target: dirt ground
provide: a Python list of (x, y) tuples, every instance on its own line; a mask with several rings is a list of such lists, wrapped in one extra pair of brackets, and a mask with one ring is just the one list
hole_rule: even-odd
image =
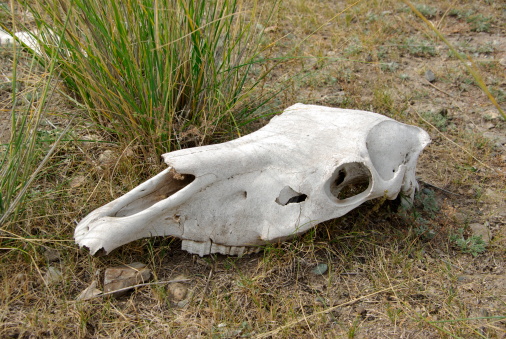
[[(271, 103), (274, 110), (299, 102), (373, 111), (425, 129), (433, 139), (418, 161), (417, 174), (421, 187), (413, 208), (407, 211), (394, 202), (370, 201), (340, 219), (324, 223), (297, 239), (264, 247), (260, 253), (239, 258), (215, 255), (202, 258), (182, 251), (178, 239), (146, 239), (124, 246), (105, 257), (94, 258), (76, 248), (72, 240), (74, 224), (92, 210), (128, 191), (142, 181), (134, 174), (147, 166), (131, 160), (121, 165), (99, 160), (106, 148), (119, 155), (124, 151), (113, 143), (66, 143), (56, 156), (54, 164), (60, 171), (46, 175), (35, 187), (33, 204), (22, 223), (23, 235), (46, 241), (22, 243), (16, 251), (0, 249), (0, 279), (4, 293), (0, 293), (0, 337), (25, 338), (54, 337), (101, 338), (105, 337), (240, 338), (325, 338), (506, 338), (506, 122), (453, 52), (401, 1), (375, 1), (320, 1), (282, 0), (276, 20), (264, 29), (267, 38), (278, 43), (264, 57), (279, 58), (296, 55), (277, 66), (266, 87), (282, 83), (287, 88)], [(499, 1), (419, 1), (416, 6), (459, 52), (469, 55), (503, 110), (506, 106), (506, 5)], [(152, 283), (119, 298), (100, 297), (86, 301), (76, 301), (77, 296), (96, 279), (101, 290), (105, 267), (143, 261), (152, 271)], [(0, 144), (8, 141), (10, 102), (9, 80), (12, 55), (0, 48)], [(100, 134), (86, 124), (77, 134), (98, 139)], [(62, 277), (48, 284), (48, 272), (56, 267)], [(71, 104), (57, 101), (53, 111), (68, 111)], [(178, 277), (188, 280), (177, 285), (162, 282)], [(131, 167), (122, 178), (114, 175), (123, 167)], [(486, 241), (483, 252), (475, 238), (481, 236)], [(57, 118), (48, 117), (47, 127), (60, 123)], [(314, 270), (327, 264), (324, 274)], [(183, 297), (177, 297), (174, 288), (180, 288)]]

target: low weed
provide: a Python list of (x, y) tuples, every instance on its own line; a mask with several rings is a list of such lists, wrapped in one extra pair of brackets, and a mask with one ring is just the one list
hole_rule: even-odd
[(489, 32), (491, 27), (491, 18), (483, 15), (481, 14), (474, 14), (476, 15), (472, 15), (467, 18), (467, 22), (471, 24), (471, 30), (475, 32)]
[(433, 43), (427, 40), (415, 37), (408, 37), (402, 42), (401, 49), (409, 53), (410, 55), (418, 57), (426, 57), (435, 56), (437, 53), (435, 47)]
[(471, 30), (475, 32), (489, 32), (491, 27), (491, 22), (492, 18), (484, 15), (480, 13), (477, 13), (473, 10), (466, 10), (454, 8), (448, 12), (450, 16), (457, 17), (459, 19), (464, 20), (471, 25)]
[(405, 221), (412, 224), (415, 235), (426, 241), (433, 239), (437, 234), (441, 228), (436, 219), (440, 208), (434, 190), (428, 188), (424, 188), (416, 192), (413, 202), (410, 201), (403, 198), (403, 203), (398, 213)]
[(434, 7), (424, 4), (418, 4), (417, 6), (416, 4), (416, 9), (426, 17), (429, 19), (434, 19), (439, 12), (439, 10), (435, 7)]
[(422, 117), (434, 126), (439, 130), (442, 131), (446, 131), (449, 129), (453, 128), (453, 126), (449, 121), (447, 114), (444, 110), (439, 111), (437, 112), (429, 111), (420, 113)]
[(475, 257), (482, 253), (486, 251), (486, 244), (483, 239), (481, 235), (480, 236), (474, 235), (467, 237), (464, 236), (464, 228), (459, 228), (456, 233), (452, 234), (450, 238), (451, 243), (460, 251), (464, 253), (470, 253)]

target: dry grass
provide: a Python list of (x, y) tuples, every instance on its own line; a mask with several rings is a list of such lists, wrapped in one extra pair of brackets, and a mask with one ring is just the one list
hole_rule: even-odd
[[(94, 338), (111, 337), (236, 338), (240, 337), (277, 338), (335, 337), (364, 338), (504, 338), (506, 327), (506, 204), (506, 147), (490, 139), (494, 135), (505, 135), (506, 124), (451, 50), (400, 1), (360, 1), (342, 13), (353, 1), (321, 1), (283, 0), (275, 25), (267, 28), (269, 38), (277, 42), (266, 57), (285, 57), (289, 52), (297, 55), (271, 72), (270, 83), (287, 81), (287, 87), (274, 104), (283, 107), (299, 102), (372, 110), (427, 129), (433, 140), (420, 158), (418, 174), (424, 190), (412, 210), (403, 212), (393, 202), (369, 202), (340, 219), (323, 224), (294, 241), (266, 246), (261, 253), (241, 258), (214, 256), (202, 258), (180, 251), (180, 241), (173, 239), (146, 239), (124, 246), (106, 257), (96, 258), (78, 250), (71, 239), (75, 222), (93, 209), (127, 192), (148, 176), (161, 170), (155, 159), (139, 162), (129, 147), (117, 145), (85, 123), (76, 122), (73, 140), (65, 141), (30, 194), (30, 202), (19, 223), (5, 226), (23, 239), (0, 239), (0, 337), (63, 337)], [(504, 7), (500, 2), (446, 1), (420, 1), (415, 4), (460, 52), (471, 53), (487, 85), (504, 109), (506, 97), (506, 45)], [(154, 282), (164, 282), (184, 274), (189, 279), (187, 303), (177, 303), (168, 284), (147, 285), (119, 299), (101, 297), (84, 302), (75, 299), (95, 279), (102, 283), (104, 268), (136, 261), (146, 262), (153, 271)], [(449, 237), (463, 227), (465, 237), (471, 236), (469, 223), (486, 224), (494, 237), (484, 253), (475, 256), (462, 252)], [(43, 279), (50, 266), (62, 270), (62, 280), (49, 284)], [(323, 276), (311, 272), (321, 262), (330, 267)], [(428, 68), (434, 72), (437, 80), (430, 84), (424, 77)], [(48, 250), (57, 250), (60, 259), (48, 261)], [(103, 156), (105, 149), (118, 157), (113, 160)]]

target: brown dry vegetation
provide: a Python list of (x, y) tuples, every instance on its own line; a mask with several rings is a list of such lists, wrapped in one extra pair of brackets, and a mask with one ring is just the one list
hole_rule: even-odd
[[(159, 169), (155, 160), (139, 162), (130, 148), (111, 143), (90, 125), (74, 121), (78, 140), (64, 141), (40, 180), (34, 184), (23, 219), (8, 229), (23, 239), (4, 239), (0, 253), (0, 337), (27, 338), (50, 337), (100, 338), (105, 337), (143, 337), (290, 338), (298, 337), (403, 338), (475, 337), (506, 338), (506, 151), (505, 140), (506, 123), (466, 69), (441, 40), (400, 1), (321, 1), (283, 0), (275, 20), (265, 29), (274, 45), (265, 57), (286, 57), (289, 52), (297, 56), (278, 66), (265, 86), (283, 82), (287, 87), (272, 103), (273, 110), (299, 102), (375, 111), (428, 130), (433, 140), (419, 160), (418, 175), (422, 189), (412, 210), (404, 211), (392, 202), (372, 201), (337, 220), (325, 223), (296, 240), (267, 246), (258, 254), (238, 258), (215, 255), (203, 258), (180, 251), (180, 241), (173, 239), (146, 239), (124, 246), (105, 257), (91, 257), (72, 242), (74, 224), (89, 212), (128, 191)], [(418, 7), (458, 50), (473, 57), (482, 77), (504, 110), (506, 99), (506, 6), (500, 1), (417, 1)], [(104, 268), (136, 261), (148, 263), (156, 282), (168, 281), (182, 275), (189, 279), (187, 302), (177, 304), (168, 283), (144, 286), (121, 298), (100, 297), (87, 301), (76, 301), (76, 297), (94, 280), (102, 281)], [(469, 224), (483, 224), (493, 236), (484, 253), (466, 254), (451, 238), (462, 228), (464, 239), (472, 236)], [(55, 98), (54, 114), (47, 116), (47, 134), (54, 126), (61, 128), (61, 112), (72, 110), (71, 104)], [(43, 279), (51, 266), (60, 269), (64, 277), (52, 284)], [(1, 76), (9, 75), (9, 51), (1, 50)], [(8, 111), (8, 90), (0, 87), (1, 113)], [(312, 271), (320, 263), (328, 264), (328, 271), (320, 276)], [(437, 80), (431, 83), (424, 77), (427, 70), (433, 71)], [(109, 161), (103, 154), (107, 149), (120, 158)], [(57, 250), (58, 258), (48, 259), (48, 253)], [(26, 79), (26, 88), (37, 79)], [(82, 142), (86, 139), (102, 142)]]

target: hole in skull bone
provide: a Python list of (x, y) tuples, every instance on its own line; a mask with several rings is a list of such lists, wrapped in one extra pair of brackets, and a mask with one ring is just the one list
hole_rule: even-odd
[(346, 176), (346, 173), (344, 169), (342, 169), (338, 172), (338, 176), (336, 180), (335, 181), (335, 186), (338, 186), (343, 183)]
[(118, 217), (124, 217), (133, 215), (142, 211), (150, 207), (158, 202), (168, 198), (187, 186), (195, 180), (195, 176), (188, 174), (181, 174), (171, 170), (153, 187), (145, 190), (136, 199), (121, 207), (113, 216)]
[(308, 195), (297, 192), (290, 187), (289, 186), (285, 186), (280, 192), (279, 196), (277, 197), (275, 201), (280, 205), (285, 206), (288, 204), (293, 203), (300, 203), (306, 200)]
[(339, 200), (344, 200), (355, 196), (367, 191), (370, 185), (371, 177), (370, 171), (364, 164), (356, 162), (348, 163), (342, 165), (336, 169), (330, 181), (330, 193)]

